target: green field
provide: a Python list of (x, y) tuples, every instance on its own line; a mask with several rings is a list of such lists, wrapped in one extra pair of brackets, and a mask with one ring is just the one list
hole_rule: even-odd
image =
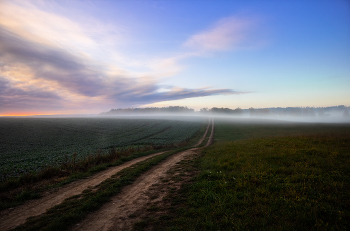
[(203, 155), (199, 160), (197, 168), (198, 174), (192, 184), (188, 185), (177, 195), (172, 198), (174, 206), (168, 215), (164, 215), (153, 224), (158, 230), (350, 230), (350, 124), (318, 124), (296, 123), (283, 123), (276, 121), (222, 120), (216, 119), (215, 132), (215, 144), (203, 150)]
[(90, 155), (96, 155), (96, 153), (107, 153), (111, 148), (124, 149), (131, 146), (135, 147), (150, 146), (163, 146), (180, 143), (192, 137), (200, 128), (203, 123), (204, 119), (182, 118), (176, 119), (172, 118), (164, 119), (142, 119), (135, 116), (135, 119), (117, 118), (110, 118), (0, 118), (0, 178), (15, 177), (30, 172), (36, 172), (48, 166), (57, 166), (72, 157), (73, 153), (77, 153), (77, 160), (80, 160)]

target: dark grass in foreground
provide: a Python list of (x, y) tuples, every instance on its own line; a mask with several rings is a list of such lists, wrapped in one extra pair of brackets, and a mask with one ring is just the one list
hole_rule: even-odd
[(199, 168), (201, 172), (191, 186), (182, 191), (181, 197), (187, 197), (186, 202), (173, 215), (177, 218), (170, 219), (159, 228), (173, 230), (350, 230), (350, 132), (333, 133), (317, 135), (299, 135), (287, 137), (277, 137), (250, 139), (241, 141), (217, 143), (206, 149)]
[(26, 200), (41, 198), (40, 194), (47, 189), (54, 187), (59, 187), (79, 179), (85, 178), (110, 167), (116, 166), (139, 157), (145, 156), (162, 151), (168, 151), (173, 149), (180, 150), (184, 147), (188, 148), (196, 143), (204, 133), (207, 125), (203, 124), (195, 135), (189, 139), (181, 143), (172, 145), (154, 147), (150, 146), (144, 147), (140, 149), (126, 149), (123, 151), (118, 151), (112, 148), (109, 153), (104, 155), (100, 154), (90, 156), (80, 161), (69, 160), (60, 167), (50, 167), (37, 173), (26, 174), (18, 178), (14, 178), (0, 183), (0, 211), (9, 208), (23, 204)]
[(132, 184), (136, 179), (139, 176), (143, 173), (175, 153), (185, 150), (187, 148), (182, 148), (175, 151), (171, 151), (134, 165), (119, 172), (91, 190), (86, 190), (81, 194), (67, 199), (62, 203), (49, 209), (46, 213), (41, 216), (29, 218), (26, 223), (16, 228), (15, 230), (67, 230), (69, 227), (85, 218), (90, 213), (97, 210), (105, 203), (109, 201), (111, 197), (119, 193), (124, 186)]

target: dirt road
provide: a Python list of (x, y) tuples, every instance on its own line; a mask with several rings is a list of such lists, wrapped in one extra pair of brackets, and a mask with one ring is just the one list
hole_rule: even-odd
[(214, 126), (214, 120), (212, 117), (211, 120), (212, 128), (210, 136), (206, 145), (205, 144), (206, 147), (210, 145), (214, 142), (214, 129), (215, 131)]
[(131, 230), (133, 223), (127, 218), (136, 211), (147, 204), (150, 200), (149, 196), (146, 194), (152, 185), (161, 183), (161, 179), (171, 167), (183, 159), (185, 156), (194, 154), (194, 153), (197, 148), (193, 148), (176, 154), (167, 159), (166, 161), (156, 166), (144, 174), (133, 184), (124, 188), (121, 193), (111, 199), (111, 202), (106, 204), (98, 211), (89, 215), (84, 221), (76, 225), (73, 229), (74, 231), (83, 230), (97, 230), (101, 231), (114, 230)]
[[(85, 190), (94, 187), (123, 169), (157, 155), (164, 153), (165, 152), (161, 152), (135, 159), (118, 166), (107, 169), (88, 178), (76, 181), (45, 195), (39, 199), (29, 201), (23, 205), (0, 212), (0, 230), (10, 230), (24, 223), (28, 217), (41, 215), (48, 209), (63, 202), (67, 198), (80, 194)], [(193, 148), (179, 153), (172, 156), (162, 163), (143, 175), (132, 185), (125, 188), (122, 193), (118, 195), (119, 199), (113, 198), (114, 203), (108, 204), (100, 210), (98, 212), (93, 219), (97, 221), (95, 225), (93, 226), (86, 223), (88, 219), (82, 222), (81, 225), (77, 225), (76, 228), (87, 227), (80, 230), (101, 230), (99, 224), (107, 228), (123, 226), (123, 222), (117, 222), (117, 226), (115, 226), (115, 217), (125, 216), (146, 202), (143, 197), (145, 192), (150, 186), (159, 181), (160, 177), (172, 166), (183, 159), (186, 156), (193, 154), (198, 148)], [(205, 133), (198, 143), (194, 146), (200, 145), (204, 141), (210, 126), (213, 122), (209, 123)], [(118, 211), (117, 214), (125, 214), (123, 215), (116, 215), (115, 211)], [(207, 145), (209, 145), (211, 139), (209, 138)], [(126, 207), (130, 210), (121, 209)], [(115, 210), (114, 212), (110, 212), (110, 209)], [(104, 225), (101, 224), (105, 221)], [(211, 135), (213, 135), (213, 130)]]
[(211, 123), (212, 119), (209, 119), (207, 127), (205, 132), (201, 139), (193, 146), (195, 147), (199, 146), (201, 143), (202, 145), (202, 143), (205, 139), (209, 130)]
[[(160, 164), (154, 167), (138, 178), (136, 182), (131, 185), (124, 188), (121, 193), (111, 199), (111, 202), (106, 204), (98, 211), (89, 215), (86, 219), (73, 227), (72, 231), (94, 231), (123, 230), (131, 230), (134, 224), (135, 220), (130, 218), (134, 213), (147, 205), (151, 200), (149, 191), (152, 186), (162, 184), (162, 178), (165, 177), (167, 172), (177, 163), (189, 156), (193, 155), (201, 149), (199, 148), (193, 148), (188, 150), (175, 154)], [(212, 144), (214, 136), (214, 124), (211, 118), (212, 131), (207, 143), (206, 146)], [(165, 193), (164, 193), (157, 198), (160, 200), (164, 197)], [(203, 139), (200, 139), (203, 141), (207, 133), (208, 127)]]

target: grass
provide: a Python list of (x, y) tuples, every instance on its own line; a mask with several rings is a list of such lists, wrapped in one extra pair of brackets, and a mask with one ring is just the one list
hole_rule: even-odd
[[(219, 141), (204, 150), (197, 169), (200, 173), (195, 177), (193, 183), (184, 187), (172, 200), (175, 210), (168, 209), (166, 222), (157, 222), (157, 229), (162, 230), (350, 230), (350, 132), (349, 125), (271, 124), (251, 124), (246, 126), (247, 134), (243, 133), (245, 124), (227, 123), (216, 121), (215, 136)], [(143, 230), (143, 227), (135, 226), (135, 230)]]
[(218, 142), (240, 140), (254, 138), (274, 137), (290, 135), (302, 135), (322, 133), (347, 133), (350, 129), (350, 124), (331, 124), (309, 123), (284, 122), (276, 120), (268, 120), (258, 119), (254, 120), (248, 119), (215, 119), (215, 141)]
[(175, 220), (172, 227), (181, 230), (345, 230), (350, 228), (350, 135), (346, 137), (332, 136), (303, 136), (276, 138), (265, 138), (227, 143), (213, 146), (207, 149), (201, 165), (201, 172), (188, 193), (187, 206), (179, 210), (180, 217)]

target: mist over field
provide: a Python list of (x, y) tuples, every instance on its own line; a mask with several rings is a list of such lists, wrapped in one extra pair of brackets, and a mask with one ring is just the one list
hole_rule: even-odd
[(221, 108), (214, 107), (210, 109), (206, 108), (202, 108), (199, 112), (187, 107), (179, 107), (145, 108), (112, 109), (108, 112), (99, 113), (99, 116), (106, 117), (137, 118), (141, 117), (148, 118), (155, 118), (182, 119), (200, 117), (212, 117), (217, 119), (224, 118), (230, 118), (234, 120), (243, 119), (240, 121), (249, 121), (253, 122), (260, 121), (272, 121), (276, 120), (281, 122), (284, 121), (328, 123), (349, 123), (350, 121), (349, 108), (343, 105), (338, 106), (321, 108), (310, 108), (312, 107), (300, 108), (296, 107), (292, 108), (269, 108), (257, 109), (251, 108), (247, 109), (235, 108), (237, 109)]
[[(142, 112), (130, 112), (126, 111), (121, 113), (116, 113), (106, 112), (98, 114), (79, 114), (47, 115), (40, 115), (26, 116), (26, 118), (110, 118), (133, 119), (153, 119), (178, 120), (191, 121), (202, 120), (203, 117), (212, 117), (216, 120), (225, 119), (229, 119), (239, 122), (246, 123), (250, 122), (255, 124), (259, 121), (262, 123), (267, 122), (271, 123), (292, 122), (319, 123), (350, 123), (350, 118), (347, 112), (349, 109), (345, 108), (344, 111), (340, 110), (327, 110), (326, 114), (315, 113), (304, 115), (301, 113), (297, 114), (275, 113), (252, 113), (252, 110), (247, 109), (238, 114), (233, 113), (209, 111), (204, 112), (202, 111), (163, 113), (165, 112), (150, 112), (146, 113)], [(21, 116), (18, 117), (14, 116), (13, 118), (25, 118)], [(5, 116), (4, 116), (1, 118), (10, 118)], [(266, 108), (262, 110), (266, 112)], [(254, 110), (258, 111), (260, 110), (256, 109)]]

